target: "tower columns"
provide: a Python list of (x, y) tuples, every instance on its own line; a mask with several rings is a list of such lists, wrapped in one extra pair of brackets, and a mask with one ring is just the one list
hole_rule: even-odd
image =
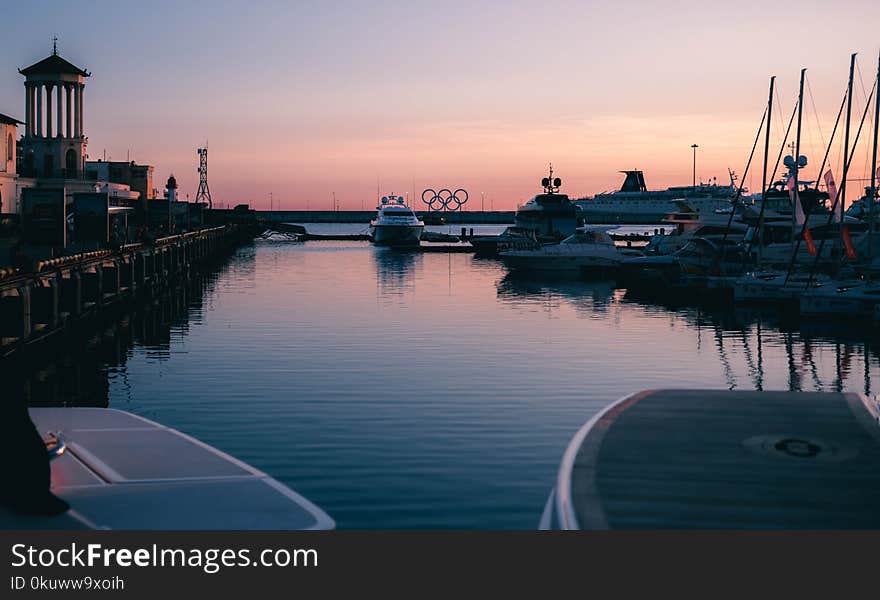
[(79, 138), (83, 136), (83, 85), (79, 83), (76, 87), (76, 106), (75, 110), (76, 118), (75, 137)]
[(53, 137), (53, 128), (52, 107), (53, 83), (46, 83), (46, 133), (45, 137), (49, 138)]
[(57, 90), (57, 122), (56, 137), (60, 138), (64, 137), (64, 133), (63, 108), (64, 103), (63, 98), (64, 87), (62, 83), (56, 86)]
[(25, 82), (25, 109), (24, 113), (25, 117), (25, 136), (28, 137), (30, 136), (31, 119), (30, 111), (31, 101), (31, 93), (30, 87)]
[(36, 112), (35, 125), (36, 123), (35, 137), (42, 137), (42, 85), (38, 84), (35, 88), (36, 94)]
[(72, 138), (73, 128), (72, 101), (72, 88), (71, 84), (65, 84), (66, 108), (67, 117), (66, 122), (66, 138)]

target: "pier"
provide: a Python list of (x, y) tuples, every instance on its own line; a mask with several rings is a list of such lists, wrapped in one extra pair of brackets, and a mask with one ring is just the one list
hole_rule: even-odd
[(23, 272), (10, 269), (0, 270), (0, 357), (8, 356), (30, 345), (60, 333), (79, 322), (83, 322), (120, 304), (150, 295), (164, 288), (174, 280), (186, 277), (192, 268), (222, 256), (241, 244), (251, 240), (253, 233), (248, 227), (238, 224), (229, 224), (161, 238), (150, 244), (128, 244), (115, 251), (105, 250), (90, 252), (38, 262), (34, 265), (33, 272)]

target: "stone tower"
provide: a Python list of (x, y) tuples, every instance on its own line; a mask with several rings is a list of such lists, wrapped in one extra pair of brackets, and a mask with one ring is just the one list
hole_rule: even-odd
[(21, 175), (28, 177), (55, 178), (81, 178), (83, 174), (87, 141), (83, 127), (83, 101), (84, 79), (90, 76), (89, 72), (76, 66), (59, 56), (56, 47), (50, 56), (30, 66), (19, 71), (25, 78), (25, 132), (22, 140)]

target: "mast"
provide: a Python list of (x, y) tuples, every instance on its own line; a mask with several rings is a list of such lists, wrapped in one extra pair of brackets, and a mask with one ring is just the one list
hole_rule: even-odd
[(844, 211), (846, 192), (846, 185), (848, 161), (852, 102), (852, 93), (855, 63), (857, 53), (852, 53), (851, 58), (847, 94), (847, 112), (845, 124), (843, 164), (844, 168), (839, 194), (840, 196), (840, 213), (838, 245), (838, 261), (842, 263), (843, 245), (843, 233)]
[(800, 77), (798, 103), (797, 125), (795, 147), (795, 155), (793, 158), (793, 177), (794, 193), (792, 196), (792, 230), (791, 234), (792, 256), (792, 260), (794, 260), (797, 249), (795, 237), (795, 232), (797, 228), (797, 211), (798, 205), (802, 207), (799, 195), (800, 148), (802, 127), (803, 99), (804, 84), (806, 69), (802, 67)]
[(758, 263), (760, 263), (761, 254), (763, 242), (763, 221), (766, 204), (767, 194), (767, 173), (771, 127), (772, 123), (772, 108), (775, 80), (775, 76), (772, 76), (770, 80), (767, 115), (767, 124), (765, 136), (762, 181), (762, 191), (761, 206), (756, 230), (758, 237)]
[(878, 63), (875, 96), (874, 132), (873, 137), (872, 162), (870, 180), (870, 190), (868, 194), (869, 210), (869, 220), (868, 249), (867, 253), (868, 259), (867, 277), (870, 282), (871, 278), (871, 267), (873, 260), (873, 246), (874, 224), (875, 200), (877, 195), (876, 191), (878, 143), (878, 119), (880, 119), (880, 53), (878, 53)]
[(767, 110), (765, 108), (756, 136), (737, 190), (735, 196), (733, 197), (731, 211), (724, 233), (721, 244), (722, 253), (726, 245), (727, 238), (732, 224), (733, 219), (736, 213), (737, 204), (742, 195), (745, 183), (760, 137), (767, 115)]

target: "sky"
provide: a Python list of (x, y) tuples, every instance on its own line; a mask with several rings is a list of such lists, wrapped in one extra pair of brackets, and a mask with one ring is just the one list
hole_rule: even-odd
[[(32, 0), (5, 5), (3, 51), (0, 55), (0, 112), (23, 120), (24, 90), (18, 70), (50, 55), (55, 34), (61, 56), (92, 72), (85, 89), (85, 125), (90, 159), (134, 160), (155, 166), (154, 183), (158, 189), (173, 172), (184, 196), (194, 197), (198, 184), (196, 147), (209, 143), (209, 183), (216, 204), (268, 207), (270, 192), (276, 207), (330, 209), (334, 192), (342, 209), (374, 208), (377, 193), (417, 194), (426, 188), (465, 188), (470, 194), (469, 209), (511, 209), (536, 193), (551, 161), (569, 196), (578, 197), (620, 187), (622, 169), (643, 168), (650, 189), (691, 183), (694, 143), (698, 144), (696, 178), (728, 183), (727, 168), (742, 173), (767, 100), (769, 76), (777, 75), (777, 100), (771, 134), (778, 152), (784, 128), (796, 100), (799, 70), (807, 66), (809, 98), (805, 102), (802, 150), (818, 166), (846, 85), (850, 54), (858, 51), (854, 119), (859, 118), (875, 76), (880, 38), (880, 3), (864, 1), (777, 3), (590, 1), (501, 2), (343, 1), (133, 1), (55, 2)], [(852, 177), (864, 175), (870, 136), (865, 127)], [(760, 169), (753, 169), (745, 184), (760, 189)]]

